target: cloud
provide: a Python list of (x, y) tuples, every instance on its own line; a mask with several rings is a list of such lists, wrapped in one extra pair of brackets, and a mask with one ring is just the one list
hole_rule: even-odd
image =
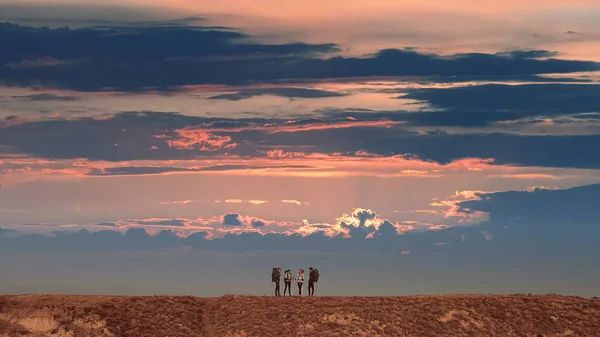
[(260, 228), (265, 226), (265, 223), (263, 221), (259, 220), (253, 220), (251, 224), (252, 226), (252, 227), (256, 228)]
[(86, 225), (42, 225), (18, 226), (19, 230), (44, 230), (47, 234), (30, 234), (4, 228), (0, 229), (0, 252), (31, 251), (85, 251), (135, 249), (151, 249), (184, 246), (206, 249), (245, 251), (271, 250), (354, 251), (395, 251), (401, 254), (439, 254), (451, 254), (496, 254), (503, 255), (509, 252), (523, 254), (537, 254), (542, 258), (546, 253), (562, 250), (577, 254), (597, 254), (600, 246), (600, 214), (597, 209), (597, 201), (600, 194), (600, 183), (567, 189), (546, 190), (542, 189), (502, 192), (459, 191), (448, 200), (458, 200), (459, 212), (473, 211), (489, 213), (489, 219), (472, 226), (450, 226), (443, 224), (396, 223), (380, 217), (372, 210), (357, 208), (330, 223), (311, 222), (307, 220), (297, 223), (266, 220), (230, 212), (222, 217), (191, 219), (166, 218), (132, 219)]
[(88, 27), (93, 26), (99, 28), (114, 26), (125, 28), (139, 26), (145, 27), (160, 26), (164, 27), (188, 25), (204, 21), (204, 18), (193, 16), (181, 17), (174, 19), (163, 19), (167, 17), (177, 17), (181, 15), (170, 8), (158, 9), (146, 6), (132, 6), (124, 3), (114, 4), (89, 2), (73, 2), (53, 3), (49, 4), (42, 1), (14, 2), (4, 2), (0, 4), (0, 12), (3, 20), (36, 26), (48, 25), (52, 27)]
[(558, 53), (545, 50), (513, 50), (515, 51), (495, 53), (495, 55), (511, 58), (518, 59), (528, 59), (547, 58), (559, 55)]
[(142, 220), (144, 221), (137, 220), (133, 220), (129, 221), (130, 223), (138, 225), (149, 226), (173, 227), (184, 226), (188, 226), (190, 222), (184, 219), (152, 219), (150, 220)]
[[(42, 57), (51, 58), (68, 63), (27, 68), (3, 67), (0, 71), (3, 84), (11, 86), (34, 86), (89, 91), (115, 90), (124, 91), (136, 91), (153, 90), (170, 91), (182, 86), (201, 84), (228, 84), (271, 83), (289, 79), (308, 80), (384, 76), (517, 76), (556, 73), (566, 73), (600, 70), (598, 64), (593, 62), (536, 58), (551, 55), (546, 51), (518, 51), (496, 54), (466, 53), (446, 56), (419, 53), (410, 49), (384, 49), (374, 54), (359, 58), (337, 56), (324, 59), (321, 55), (340, 51), (334, 43), (318, 44), (293, 43), (276, 45), (249, 43), (250, 36), (228, 29), (217, 29), (197, 26), (179, 27), (113, 27), (109, 29), (69, 29), (55, 30), (19, 26), (3, 23), (3, 48), (0, 54), (0, 64), (17, 64)], [(32, 46), (44, 46), (42, 53)], [(25, 60), (22, 55), (29, 55)]]
[(232, 213), (230, 214), (225, 214), (227, 215), (223, 216), (223, 220), (222, 224), (225, 226), (242, 226), (242, 224), (239, 218), (239, 214)]
[(310, 205), (310, 202), (303, 202), (296, 200), (290, 199), (292, 200), (281, 200), (281, 202), (287, 204), (300, 205), (304, 204), (305, 205)]
[(182, 205), (194, 203), (199, 202), (199, 200), (180, 200), (176, 201), (162, 201), (161, 204), (164, 205)]
[[(254, 166), (251, 162), (195, 167), (176, 168), (170, 165), (135, 166), (111, 165), (116, 167), (91, 169), (86, 174), (97, 175), (157, 174), (167, 172), (212, 172), (242, 170), (295, 169), (310, 169), (305, 160), (289, 161), (289, 159), (360, 157), (365, 153), (378, 158), (401, 156), (445, 164), (466, 158), (492, 158), (495, 165), (513, 165), (588, 168), (600, 168), (600, 157), (591, 155), (600, 143), (600, 134), (572, 135), (524, 135), (509, 133), (452, 133), (441, 130), (418, 132), (403, 122), (404, 115), (392, 116), (388, 113), (339, 114), (293, 120), (273, 118), (244, 118), (238, 119), (195, 117), (175, 113), (147, 112), (125, 112), (104, 118), (81, 118), (22, 121), (16, 122), (12, 119), (0, 131), (0, 155), (27, 155), (40, 158), (104, 160), (113, 162), (137, 160), (183, 160), (251, 158), (274, 159)], [(407, 171), (404, 175), (414, 176), (417, 172)], [(551, 156), (547, 155), (548, 148), (554, 149)], [(286, 165), (278, 166), (285, 159)]]
[(373, 226), (376, 230), (383, 221), (383, 220), (378, 219), (377, 214), (370, 209), (355, 208), (350, 215), (346, 214), (336, 220), (340, 223), (351, 226), (358, 227), (368, 227)]
[(180, 167), (110, 167), (112, 168), (96, 169), (92, 169), (87, 175), (94, 176), (110, 176), (133, 175), (150, 175), (167, 173), (184, 172), (192, 172), (196, 170)]
[(527, 84), (517, 85), (489, 84), (487, 85), (475, 85), (446, 88), (432, 88), (411, 90), (399, 98), (406, 99), (412, 99), (426, 102), (434, 108), (444, 110), (437, 112), (422, 112), (405, 115), (406, 119), (416, 125), (449, 126), (483, 126), (495, 122), (518, 120), (528, 117), (539, 116), (556, 116), (599, 111), (600, 107), (600, 85), (586, 84)]
[(152, 166), (142, 167), (120, 167), (94, 168), (82, 174), (93, 176), (115, 176), (138, 175), (155, 175), (169, 173), (182, 173), (205, 172), (220, 172), (233, 171), (256, 170), (298, 169), (309, 169), (309, 166), (301, 165), (276, 165), (268, 166), (236, 165), (214, 165), (210, 166), (192, 168), (180, 167), (156, 167)]
[(291, 88), (284, 87), (280, 88), (270, 88), (258, 89), (239, 91), (235, 93), (226, 94), (222, 94), (210, 97), (211, 100), (227, 100), (236, 101), (251, 98), (256, 96), (269, 95), (291, 98), (317, 98), (338, 97), (347, 96), (348, 94), (330, 91), (304, 88)]
[(72, 96), (66, 96), (54, 94), (49, 94), (38, 94), (18, 96), (11, 96), (12, 99), (22, 101), (52, 101), (67, 102), (80, 101), (81, 99), (80, 97)]
[(550, 189), (536, 188), (524, 191), (513, 191), (478, 194), (478, 198), (458, 203), (461, 211), (466, 209), (488, 213), (491, 221), (529, 227), (550, 229), (558, 225), (568, 227), (575, 224), (581, 224), (589, 228), (595, 227), (600, 228), (600, 211), (597, 206), (597, 201), (600, 196), (600, 184), (595, 184), (563, 189)]
[[(209, 151), (207, 152), (217, 151), (225, 149), (231, 149), (237, 147), (237, 144), (231, 142), (231, 137), (227, 136), (218, 136), (203, 130), (183, 129), (175, 130), (178, 136), (178, 138), (171, 140), (166, 140), (169, 147), (180, 149), (194, 149), (202, 151)], [(163, 136), (157, 136), (157, 138), (161, 138)]]

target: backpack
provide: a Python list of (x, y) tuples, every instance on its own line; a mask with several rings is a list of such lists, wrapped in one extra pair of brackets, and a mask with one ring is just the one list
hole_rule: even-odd
[(278, 269), (275, 267), (274, 269), (273, 267), (272, 274), (272, 282), (276, 282), (279, 281)]
[(318, 282), (319, 278), (319, 273), (318, 269), (314, 269), (314, 282)]

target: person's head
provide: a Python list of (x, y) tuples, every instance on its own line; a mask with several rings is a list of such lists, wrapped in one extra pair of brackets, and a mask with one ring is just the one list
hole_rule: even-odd
[(280, 268), (279, 266), (278, 271), (281, 272), (281, 267)]
[(304, 270), (302, 269), (300, 269), (298, 270), (299, 274), (303, 274), (304, 272)]
[(309, 272), (312, 272), (313, 271), (313, 267), (310, 267), (309, 270)]

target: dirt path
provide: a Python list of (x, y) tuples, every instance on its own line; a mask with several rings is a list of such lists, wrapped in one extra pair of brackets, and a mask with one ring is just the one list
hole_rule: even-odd
[(214, 304), (212, 300), (207, 300), (205, 304), (204, 303), (204, 308), (202, 317), (203, 323), (203, 336), (210, 337), (215, 337), (215, 334), (213, 326), (214, 326)]

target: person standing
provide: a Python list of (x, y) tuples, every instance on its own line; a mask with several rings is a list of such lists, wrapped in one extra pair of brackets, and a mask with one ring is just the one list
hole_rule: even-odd
[(302, 296), (302, 291), (304, 280), (304, 271), (303, 269), (299, 269), (296, 277), (298, 288), (298, 295), (301, 296)]
[(284, 291), (284, 297), (286, 294), (286, 290), (289, 294), (289, 296), (292, 296), (291, 291), (292, 274), (290, 269), (289, 269), (285, 271), (284, 278), (284, 282), (285, 286)]
[(280, 288), (281, 272), (281, 268), (273, 268), (272, 275), (272, 282), (276, 283), (275, 284), (275, 296), (281, 296), (280, 293)]
[(309, 279), (308, 286), (309, 296), (314, 296), (314, 288), (316, 281), (317, 283), (318, 278), (316, 270), (311, 267), (309, 269)]

